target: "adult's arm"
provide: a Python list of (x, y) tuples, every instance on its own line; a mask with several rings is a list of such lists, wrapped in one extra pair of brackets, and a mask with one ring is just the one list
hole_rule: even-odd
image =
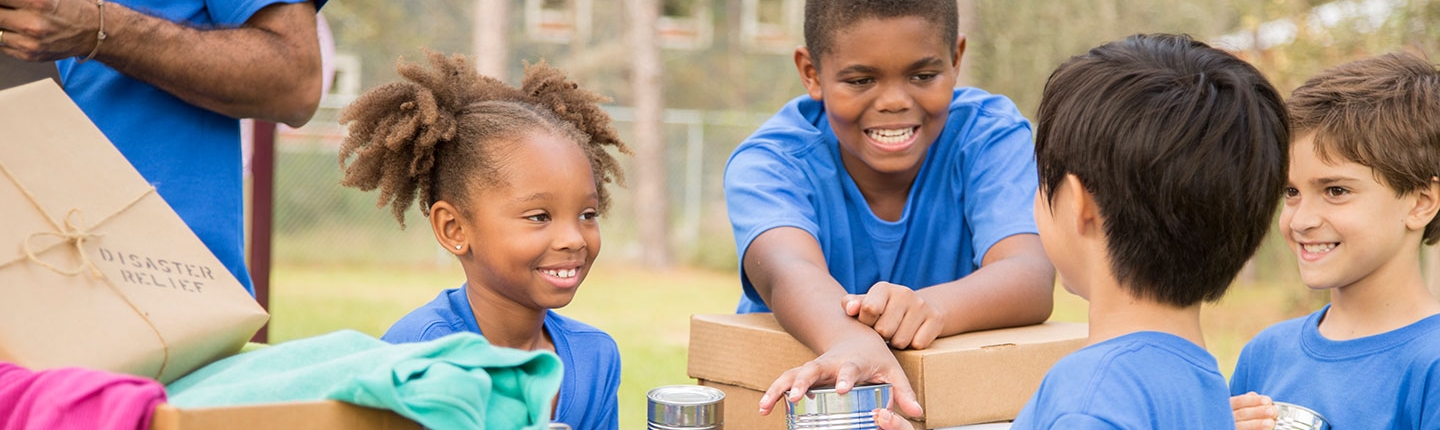
[(48, 61), (89, 55), (96, 46), (102, 10), (106, 37), (93, 58), (126, 75), (155, 86), (187, 102), (234, 118), (255, 118), (281, 122), (295, 127), (305, 124), (313, 115), (319, 103), (322, 81), (315, 5), (308, 1), (272, 4), (258, 11), (238, 28), (199, 29), (144, 14), (108, 1), (101, 9), (94, 0), (0, 0), (1, 53), (30, 61)]

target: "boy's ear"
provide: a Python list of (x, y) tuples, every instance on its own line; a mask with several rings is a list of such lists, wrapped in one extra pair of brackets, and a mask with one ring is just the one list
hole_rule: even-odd
[(1433, 178), (1425, 187), (1420, 188), (1413, 192), (1415, 197), (1415, 205), (1407, 215), (1405, 222), (1406, 226), (1411, 229), (1423, 231), (1428, 224), (1432, 221), (1440, 210), (1440, 178)]
[(1067, 174), (1062, 184), (1070, 189), (1070, 193), (1073, 197), (1075, 210), (1074, 227), (1081, 236), (1089, 236), (1103, 233), (1099, 211), (1093, 196), (1084, 186), (1078, 177), (1073, 174)]
[(952, 67), (958, 70), (961, 64), (961, 60), (963, 56), (966, 46), (966, 34), (961, 33), (957, 36), (955, 49), (952, 58)]
[(794, 55), (794, 61), (802, 82), (811, 98), (818, 101), (822, 99), (823, 94), (819, 85), (818, 66), (818, 59), (811, 56), (806, 46), (801, 46), (796, 48)]
[(460, 221), (460, 213), (457, 208), (447, 201), (441, 200), (434, 203), (430, 209), (429, 220), (438, 243), (447, 251), (455, 255), (460, 256), (469, 252), (466, 232)]

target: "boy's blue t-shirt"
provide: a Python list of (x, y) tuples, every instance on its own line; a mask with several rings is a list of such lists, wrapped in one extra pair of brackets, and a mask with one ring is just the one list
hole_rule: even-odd
[(899, 221), (891, 222), (876, 217), (841, 162), (839, 144), (829, 125), (822, 103), (803, 95), (791, 101), (734, 150), (725, 168), (724, 191), (741, 265), (740, 277), (744, 293), (737, 310), (741, 313), (769, 311), (743, 270), (744, 255), (753, 240), (765, 231), (779, 227), (797, 227), (812, 234), (820, 244), (831, 275), (850, 293), (862, 294), (880, 280), (917, 289), (962, 278), (978, 268), (990, 246), (1007, 236), (1036, 232), (1033, 216), (1033, 200), (1037, 186), (1031, 126), (1009, 99), (972, 88), (955, 89), (945, 129), (929, 149)]
[[(242, 168), (239, 120), (188, 103), (154, 86), (119, 72), (99, 61), (80, 63), (76, 57), (57, 61), (57, 67), (65, 90), (81, 109), (248, 291), (254, 295), (252, 281), (245, 266)], [(234, 28), (243, 24), (264, 7), (281, 3), (297, 3), (304, 0), (111, 0), (137, 11), (194, 28)], [(323, 6), (325, 0), (317, 0), (316, 8)]]
[[(594, 327), (548, 310), (544, 319), (544, 327), (551, 337), (565, 372), (559, 390), (554, 422), (565, 423), (576, 429), (618, 430), (618, 387), (620, 383), (621, 363), (617, 344), (608, 334)], [(453, 333), (468, 332), (481, 334), (463, 284), (462, 287), (444, 290), (434, 300), (404, 316), (387, 331), (381, 339), (393, 343), (421, 342), (436, 339)]]
[(1111, 339), (1079, 350), (1061, 359), (1047, 373), (1040, 387), (1013, 422), (1011, 430), (1046, 429), (1234, 429), (1235, 425), (1225, 381), (1213, 356), (1196, 344), (1172, 334), (1157, 332), (1137, 332)]
[(1278, 323), (1261, 332), (1244, 347), (1231, 380), (1231, 395), (1253, 392), (1269, 396), (1275, 401), (1296, 404), (1319, 412), (1335, 429), (1440, 429), (1440, 315), (1432, 316), (1393, 331), (1352, 340), (1334, 341), (1321, 335), (1317, 327), (1329, 309), (1328, 305), (1308, 316)]

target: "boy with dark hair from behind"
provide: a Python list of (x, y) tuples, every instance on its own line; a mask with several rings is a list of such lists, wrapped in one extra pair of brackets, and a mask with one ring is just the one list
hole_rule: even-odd
[(808, 94), (792, 101), (734, 150), (725, 171), (725, 192), (741, 264), (742, 299), (737, 312), (773, 312), (781, 325), (820, 357), (777, 378), (760, 401), (761, 414), (768, 414), (786, 391), (796, 400), (812, 386), (832, 383), (841, 394), (862, 382), (891, 382), (900, 409), (914, 416), (923, 412), (890, 348), (925, 348), (937, 337), (971, 331), (1043, 322), (1050, 315), (1054, 277), (1034, 228), (1030, 201), (1036, 187), (1029, 123), (1008, 99), (973, 88), (954, 88), (964, 47), (954, 0), (811, 0), (805, 6), (805, 46), (797, 49), (793, 59)]
[(1409, 54), (1389, 54), (1351, 62), (1319, 73), (1294, 91), (1288, 102), (1295, 137), (1291, 145), (1289, 177), (1278, 225), (1287, 245), (1297, 257), (1301, 280), (1309, 289), (1330, 291), (1330, 303), (1312, 314), (1273, 325), (1252, 339), (1242, 352), (1231, 381), (1235, 419), (1239, 429), (1270, 429), (1283, 418), (1271, 400), (1296, 405), (1322, 415), (1334, 429), (1440, 429), (1440, 303), (1427, 289), (1421, 271), (1420, 247), (1440, 241), (1440, 222), (1435, 221), (1440, 199), (1440, 70), (1429, 61)]
[[(1226, 382), (1204, 345), (1199, 316), (1202, 302), (1218, 300), (1264, 238), (1284, 186), (1288, 127), (1280, 95), (1254, 67), (1233, 56), (1182, 35), (1137, 35), (1099, 46), (1062, 64), (1048, 79), (1039, 110), (1035, 150), (1041, 186), (1033, 205), (1042, 241), (1067, 290), (1089, 300), (1089, 345), (1058, 361), (1014, 422), (1012, 429), (1124, 428), (1129, 429), (1232, 429)], [(904, 427), (894, 414), (878, 409), (875, 417), (889, 428)]]

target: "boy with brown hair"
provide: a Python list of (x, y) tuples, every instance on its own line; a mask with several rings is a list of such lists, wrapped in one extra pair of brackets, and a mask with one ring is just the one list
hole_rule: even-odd
[(1272, 401), (1297, 405), (1320, 414), (1335, 429), (1440, 429), (1440, 302), (1426, 289), (1420, 264), (1420, 245), (1440, 242), (1440, 222), (1435, 221), (1440, 200), (1440, 71), (1430, 62), (1409, 54), (1389, 54), (1352, 62), (1321, 72), (1296, 89), (1288, 102), (1295, 137), (1290, 148), (1289, 179), (1279, 220), (1280, 231), (1298, 261), (1301, 280), (1312, 290), (1329, 290), (1331, 303), (1310, 315), (1272, 325), (1251, 340), (1242, 352), (1231, 381), (1232, 405), (1238, 429), (1271, 429), (1282, 418)]
[[(1205, 350), (1199, 312), (1203, 303), (1218, 300), (1265, 237), (1284, 185), (1288, 128), (1281, 96), (1258, 70), (1238, 58), (1182, 35), (1137, 35), (1101, 45), (1060, 65), (1046, 84), (1038, 114), (1035, 149), (1040, 185), (1033, 207), (1041, 239), (1067, 290), (1089, 301), (1089, 345), (1057, 361), (1014, 422), (1011, 429), (1233, 429), (1226, 382), (1214, 357)], [(905, 422), (886, 410), (876, 410), (876, 420), (886, 429), (905, 428)]]
[(734, 151), (725, 170), (725, 192), (740, 259), (743, 296), (737, 312), (772, 312), (788, 332), (820, 355), (816, 360), (779, 376), (760, 401), (761, 414), (767, 414), (787, 389), (795, 399), (813, 385), (833, 383), (841, 394), (859, 382), (892, 382), (900, 409), (917, 416), (922, 411), (890, 348), (925, 348), (937, 337), (970, 331), (1043, 322), (1050, 315), (1054, 275), (1036, 235), (1029, 203), (1036, 186), (1029, 124), (1010, 100), (973, 88), (955, 88), (966, 39), (959, 35), (955, 0), (811, 0), (805, 5), (805, 46), (796, 49), (794, 61), (808, 94), (789, 103)]

